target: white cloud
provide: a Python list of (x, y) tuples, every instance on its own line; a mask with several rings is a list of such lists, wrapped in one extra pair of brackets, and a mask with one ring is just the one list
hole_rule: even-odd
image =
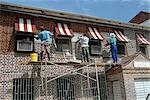
[(120, 0), (123, 2), (138, 2), (144, 4), (148, 4), (146, 3), (150, 4), (150, 0)]
[(120, 0), (123, 2), (135, 3), (135, 2), (140, 6), (149, 6), (150, 9), (150, 0)]
[(127, 2), (132, 1), (134, 0), (122, 0), (120, 1)]
[(150, 5), (150, 0), (141, 0), (139, 1), (140, 5), (146, 5), (144, 4), (149, 5)]

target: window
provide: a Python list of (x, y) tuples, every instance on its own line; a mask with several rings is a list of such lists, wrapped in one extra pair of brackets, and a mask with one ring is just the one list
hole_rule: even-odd
[(61, 52), (65, 51), (69, 51), (71, 54), (71, 38), (67, 37), (57, 37), (56, 40), (57, 47), (56, 51)]
[(17, 33), (16, 36), (16, 51), (20, 52), (23, 51), (30, 52), (34, 50), (34, 40), (33, 42), (34, 39), (32, 34), (22, 33), (23, 34)]
[[(92, 80), (90, 80), (90, 86), (89, 90), (86, 89), (88, 89), (87, 87), (84, 91), (86, 94), (87, 91), (91, 91), (91, 96), (92, 96), (94, 97), (90, 99), (94, 100), (98, 100), (98, 95), (99, 97), (98, 92), (98, 90), (96, 82)], [(95, 77), (92, 78), (97, 79)], [(86, 83), (84, 84), (87, 84), (87, 80)], [(101, 91), (99, 92), (101, 93)], [(100, 95), (101, 98), (101, 94)], [(83, 82), (84, 82), (84, 81), (83, 80)], [(100, 89), (99, 88), (99, 90), (100, 90)]]
[(13, 82), (13, 100), (33, 100), (34, 96), (33, 98), (33, 79), (14, 79)]
[(89, 44), (90, 48), (89, 47), (90, 55), (97, 56), (95, 55), (100, 55), (101, 53), (101, 42), (98, 40), (90, 40)]
[(57, 95), (59, 99), (57, 100), (75, 100), (74, 93), (74, 87), (73, 82), (73, 78), (61, 78), (57, 79)]
[(123, 55), (125, 55), (125, 44), (123, 43), (117, 43), (117, 46), (118, 54)]
[[(92, 80), (90, 80), (90, 88), (91, 88), (94, 99), (91, 100), (98, 100), (100, 99), (98, 99), (98, 96), (100, 96), (100, 98), (102, 99), (99, 100), (104, 100), (107, 100), (107, 96), (106, 93), (107, 95), (106, 86), (106, 81), (105, 83), (106, 79), (105, 81), (105, 76), (101, 74), (101, 75), (98, 76), (99, 80), (98, 78), (99, 82), (99, 85), (100, 95), (98, 93), (98, 92), (97, 88), (98, 90), (97, 86), (97, 82)], [(92, 77), (92, 78), (96, 79), (96, 76)], [(87, 82), (87, 81), (86, 80), (86, 82)]]
[(119, 81), (114, 81), (112, 82), (113, 88), (113, 97), (114, 99), (112, 100), (122, 100), (121, 88), (120, 83)]
[(146, 46), (142, 45), (140, 45), (139, 48), (142, 53), (146, 55)]
[(147, 96), (150, 92), (150, 79), (137, 79), (135, 80), (134, 81), (135, 88), (136, 96), (136, 100), (145, 100)]

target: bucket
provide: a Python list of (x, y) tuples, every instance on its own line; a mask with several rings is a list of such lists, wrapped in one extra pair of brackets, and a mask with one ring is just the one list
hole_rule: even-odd
[(30, 56), (31, 58), (31, 62), (37, 62), (38, 60), (38, 54), (36, 53), (31, 53)]

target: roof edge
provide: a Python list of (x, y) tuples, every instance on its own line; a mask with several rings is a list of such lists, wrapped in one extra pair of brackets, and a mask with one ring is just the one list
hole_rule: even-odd
[(150, 61), (150, 59), (147, 57), (141, 52), (138, 52), (136, 53), (130, 56), (133, 56), (125, 63), (127, 64), (122, 64), (122, 66), (127, 66), (129, 64), (136, 58), (140, 55), (141, 55), (146, 59)]
[(27, 12), (29, 13), (42, 15), (49, 16), (56, 16), (60, 18), (70, 19), (75, 20), (90, 21), (90, 22), (99, 23), (111, 25), (122, 27), (131, 28), (139, 29), (144, 30), (150, 31), (150, 27), (144, 26), (139, 25), (134, 23), (127, 23), (116, 21), (105, 19), (100, 18), (92, 16), (88, 16), (76, 14), (64, 12), (59, 11), (55, 11), (44, 9), (36, 8), (34, 7), (22, 6), (11, 3), (2, 2), (0, 3), (1, 7), (0, 5), (1, 10), (5, 9), (7, 10)]

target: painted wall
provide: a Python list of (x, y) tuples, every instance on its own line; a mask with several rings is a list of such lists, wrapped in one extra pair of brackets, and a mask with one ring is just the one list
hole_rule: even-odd
[(150, 19), (149, 19), (141, 23), (140, 24), (140, 25), (147, 26), (149, 26), (150, 28)]

